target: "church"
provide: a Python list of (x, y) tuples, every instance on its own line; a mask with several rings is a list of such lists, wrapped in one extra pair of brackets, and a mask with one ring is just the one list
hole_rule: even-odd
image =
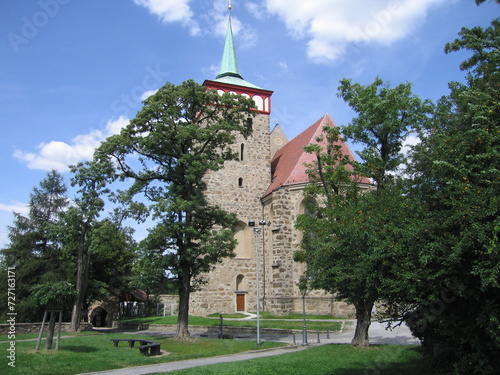
[[(252, 127), (252, 135), (246, 139), (240, 137), (234, 146), (239, 156), (238, 160), (226, 162), (223, 169), (207, 174), (206, 179), (208, 188), (206, 194), (209, 202), (237, 215), (239, 221), (236, 230), (235, 237), (238, 242), (234, 258), (225, 259), (211, 272), (203, 276), (206, 282), (200, 290), (192, 293), (190, 301), (190, 314), (205, 315), (215, 313), (256, 312), (258, 299), (260, 311), (268, 311), (278, 315), (302, 311), (304, 301), (306, 310), (318, 314), (328, 314), (341, 317), (353, 316), (353, 308), (323, 291), (309, 291), (303, 296), (297, 284), (306, 266), (293, 260), (294, 253), (300, 247), (301, 233), (294, 226), (298, 215), (304, 213), (306, 205), (303, 190), (309, 180), (304, 163), (312, 163), (314, 156), (303, 151), (305, 146), (316, 141), (325, 126), (336, 126), (330, 116), (326, 114), (289, 141), (278, 124), (271, 131), (270, 124), (273, 91), (259, 87), (243, 79), (239, 70), (231, 23), (230, 14), (219, 74), (215, 79), (205, 81), (203, 86), (221, 92), (233, 92), (253, 99), (257, 108), (255, 117), (248, 119), (248, 125)], [(355, 159), (347, 144), (341, 142), (342, 152), (350, 158)], [(370, 186), (370, 182), (366, 180), (361, 182), (367, 190)]]

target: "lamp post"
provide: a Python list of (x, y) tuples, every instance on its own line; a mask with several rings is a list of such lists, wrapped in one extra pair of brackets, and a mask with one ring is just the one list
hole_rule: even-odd
[(266, 221), (262, 220), (259, 221), (259, 227), (255, 227), (255, 221), (251, 219), (248, 223), (249, 227), (253, 227), (253, 231), (255, 238), (255, 245), (256, 267), (256, 303), (257, 325), (257, 345), (260, 346), (260, 291), (259, 270), (259, 236), (262, 230), (261, 226), (262, 227), (266, 225)]
[(303, 281), (305, 280), (301, 280), (298, 285), (302, 296), (303, 317), (303, 332), (302, 345), (308, 345), (307, 334), (306, 318), (305, 301), (305, 296), (307, 292), (307, 284)]

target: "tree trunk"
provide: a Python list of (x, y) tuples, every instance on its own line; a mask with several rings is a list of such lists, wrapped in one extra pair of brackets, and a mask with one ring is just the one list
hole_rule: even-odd
[(371, 322), (371, 313), (374, 305), (374, 301), (370, 300), (364, 300), (354, 304), (356, 311), (356, 327), (354, 336), (351, 342), (352, 345), (358, 347), (369, 347), (369, 336), (368, 332)]
[(190, 286), (190, 271), (188, 267), (184, 269), (180, 278), (179, 308), (177, 330), (176, 334), (175, 339), (180, 340), (185, 340), (190, 337), (190, 333), (188, 329), (189, 308)]
[(73, 306), (71, 318), (70, 331), (75, 332), (80, 330), (81, 313), (84, 299), (86, 293), (88, 277), (88, 272), (90, 260), (90, 256), (85, 257), (85, 247), (86, 227), (87, 223), (85, 223), (81, 235), (78, 254), (77, 265), (76, 290), (76, 298)]
[(70, 331), (75, 332), (79, 330), (81, 316), (82, 302), (83, 300), (82, 295), (83, 273), (84, 264), (83, 263), (83, 252), (81, 248), (79, 250), (77, 265), (76, 292), (76, 298), (73, 307), (72, 311), (71, 320)]
[(50, 316), (46, 341), (46, 349), (51, 349), (52, 347), (54, 332), (55, 328), (56, 312), (54, 311), (50, 311)]

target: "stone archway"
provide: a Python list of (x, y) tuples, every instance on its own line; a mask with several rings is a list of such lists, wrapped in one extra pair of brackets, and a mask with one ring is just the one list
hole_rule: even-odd
[(91, 313), (90, 318), (91, 324), (92, 322), (93, 327), (106, 327), (106, 319), (108, 315), (108, 311), (101, 306), (97, 306)]

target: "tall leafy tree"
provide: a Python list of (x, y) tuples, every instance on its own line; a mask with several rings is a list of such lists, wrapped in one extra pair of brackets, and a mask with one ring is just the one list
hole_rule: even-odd
[(67, 188), (61, 175), (55, 171), (50, 171), (30, 195), (28, 216), (24, 216), (18, 213), (14, 213), (14, 225), (8, 228), (10, 243), (1, 251), (6, 265), (16, 269), (17, 286), (16, 295), (18, 301), (16, 305), (19, 321), (35, 321), (40, 319), (44, 307), (41, 302), (36, 296), (47, 295), (56, 296), (50, 300), (51, 307), (64, 307), (55, 305), (62, 300), (68, 289), (67, 285), (68, 263), (61, 255), (61, 247), (53, 231), (54, 226), (58, 225), (59, 219), (59, 214), (67, 208), (69, 201), (66, 195)]
[[(349, 138), (364, 145), (364, 149), (359, 153), (363, 160), (358, 163), (348, 162), (342, 155), (337, 142), (341, 140), (339, 131), (334, 128), (326, 128), (327, 138), (326, 149), (318, 145), (309, 145), (307, 151), (315, 153), (317, 161), (310, 171), (312, 183), (305, 192), (319, 203), (298, 219), (298, 227), (305, 231), (302, 245), (303, 251), (297, 254), (297, 260), (307, 261), (308, 267), (307, 275), (313, 287), (327, 290), (352, 303), (356, 310), (357, 324), (352, 344), (356, 346), (369, 346), (368, 332), (374, 303), (392, 288), (397, 287), (390, 282), (392, 274), (399, 264), (404, 262), (405, 228), (409, 224), (404, 215), (409, 205), (401, 190), (401, 184), (396, 174), (404, 159), (401, 150), (403, 142), (411, 130), (423, 125), (433, 105), (411, 94), (411, 84), (402, 84), (392, 89), (377, 78), (373, 84), (365, 86), (346, 80), (341, 81), (339, 93), (359, 115), (347, 126), (343, 127), (343, 131)], [(359, 176), (369, 177), (374, 183), (374, 190), (362, 193), (357, 182)]]
[(447, 53), (462, 50), (469, 50), (473, 54), (461, 64), (461, 69), (468, 72), (466, 83), (451, 82), (451, 94), (441, 99), (432, 122), (422, 135), (422, 143), (415, 148), (411, 198), (426, 210), (423, 218), (428, 224), (425, 230), (420, 232), (422, 238), (419, 261), (423, 271), (419, 276), (424, 285), (413, 298), (420, 305), (409, 317), (410, 326), (432, 348), (448, 348), (447, 357), (441, 358), (448, 371), (455, 374), (478, 373), (491, 374), (500, 372), (498, 353), (500, 349), (500, 265), (500, 255), (498, 244), (500, 193), (500, 85), (500, 19), (494, 19), (490, 27), (463, 28), (456, 40), (445, 47)]
[(205, 197), (206, 184), (203, 178), (206, 173), (220, 169), (225, 161), (237, 158), (233, 144), (237, 134), (248, 135), (247, 118), (252, 115), (253, 102), (246, 98), (228, 93), (220, 95), (190, 80), (177, 86), (167, 83), (155, 94), (146, 99), (143, 108), (120, 134), (110, 137), (100, 146), (95, 155), (96, 161), (101, 164), (112, 163), (116, 178), (131, 181), (133, 185), (116, 195), (121, 202), (127, 202), (129, 215), (143, 218), (148, 212), (156, 222), (143, 244), (148, 248), (154, 250), (165, 259), (168, 266), (167, 272), (175, 277), (180, 297), (179, 316), (176, 338), (183, 339), (189, 337), (188, 324), (189, 296), (201, 273), (206, 272), (224, 257), (232, 256), (235, 243), (232, 232), (236, 217), (208, 203)]
[[(76, 331), (80, 329), (81, 313), (85, 303), (99, 296), (104, 297), (109, 297), (109, 285), (111, 278), (118, 280), (124, 276), (121, 271), (130, 269), (132, 260), (131, 255), (133, 243), (128, 233), (118, 224), (114, 224), (109, 220), (99, 221), (98, 219), (105, 206), (104, 195), (110, 192), (106, 187), (106, 172), (99, 168), (100, 166), (94, 163), (81, 163), (71, 168), (74, 175), (72, 179), (72, 186), (78, 186), (78, 194), (70, 208), (60, 215), (61, 219), (57, 229), (58, 237), (65, 251), (76, 266), (76, 277), (72, 281), (75, 286), (75, 295), (71, 317), (71, 330)], [(91, 272), (93, 268), (103, 268), (101, 262), (112, 261), (114, 265), (114, 272), (110, 273), (101, 272), (97, 274)], [(112, 253), (115, 259), (109, 257)], [(104, 258), (101, 254), (107, 254)], [(126, 286), (121, 284), (122, 289)]]

